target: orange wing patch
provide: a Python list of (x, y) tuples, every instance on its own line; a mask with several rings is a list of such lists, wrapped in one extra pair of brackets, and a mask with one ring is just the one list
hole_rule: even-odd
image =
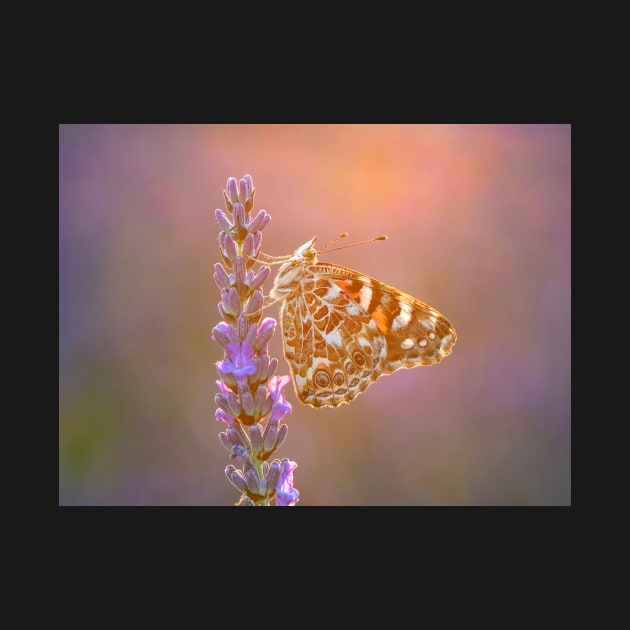
[(390, 326), (388, 322), (388, 317), (382, 305), (378, 305), (374, 311), (370, 313), (370, 317), (373, 319), (381, 331), (381, 332), (387, 334), (390, 330)]
[(351, 288), (353, 283), (348, 281), (340, 280), (335, 280), (334, 283), (347, 295), (354, 300), (359, 301), (360, 299), (360, 295), (359, 291), (352, 291)]

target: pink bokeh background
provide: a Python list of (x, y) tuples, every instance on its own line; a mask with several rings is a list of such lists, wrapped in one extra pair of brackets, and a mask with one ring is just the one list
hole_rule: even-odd
[[(317, 233), (320, 246), (344, 230), (350, 243), (386, 233), (389, 240), (331, 253), (322, 257), (384, 281), (439, 309), (454, 325), (459, 337), (452, 355), (436, 366), (403, 370), (379, 380), (349, 406), (317, 410), (299, 404), (289, 385), (289, 436), (277, 455), (297, 461), (294, 480), (302, 505), (570, 505), (571, 499), (570, 311), (571, 133), (570, 125), (69, 125), (59, 127), (59, 388), (59, 504), (64, 505), (232, 505), (239, 497), (223, 473), (230, 459), (217, 438), (221, 428), (214, 418), (215, 364), (223, 355), (209, 334), (219, 318), (212, 266), (220, 259), (214, 208), (224, 208), (222, 192), (229, 176), (252, 175), (256, 189), (255, 210), (265, 209), (273, 218), (264, 232), (263, 252), (286, 255)], [(279, 373), (288, 373), (277, 333), (270, 350), (280, 361)], [(265, 314), (278, 317), (278, 304)]]

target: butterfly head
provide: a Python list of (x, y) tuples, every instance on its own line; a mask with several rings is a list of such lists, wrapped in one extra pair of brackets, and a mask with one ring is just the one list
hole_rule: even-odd
[(300, 262), (301, 263), (312, 263), (316, 262), (317, 252), (314, 246), (317, 239), (317, 234), (314, 237), (305, 243), (296, 250), (295, 251), (292, 259)]
[(280, 268), (274, 282), (274, 285), (270, 293), (271, 298), (275, 300), (287, 299), (290, 295), (294, 294), (300, 282), (304, 275), (305, 266), (317, 263), (317, 251), (314, 246), (317, 236), (315, 236), (305, 243), (296, 250), (293, 255), (287, 258)]

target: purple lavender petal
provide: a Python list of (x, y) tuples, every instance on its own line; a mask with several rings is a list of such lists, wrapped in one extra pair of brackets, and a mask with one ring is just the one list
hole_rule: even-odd
[(258, 452), (262, 450), (263, 441), (261, 428), (259, 424), (255, 424), (250, 427), (250, 438), (253, 452)]
[(253, 190), (253, 181), (250, 175), (245, 175), (239, 182), (239, 200), (244, 204), (251, 197)]
[(279, 428), (276, 440), (275, 439), (274, 449), (278, 450), (285, 440), (288, 434), (288, 427), (286, 424), (282, 424)]
[(242, 250), (244, 258), (255, 257), (256, 252), (255, 251), (255, 239), (253, 234), (249, 233), (246, 237), (244, 241)]
[(257, 351), (258, 349), (255, 345), (257, 334), (258, 326), (253, 322), (249, 327), (249, 328), (245, 337), (245, 341), (246, 341)]
[[(226, 349), (230, 342), (234, 341), (234, 340), (227, 331), (226, 333), (225, 327), (217, 325), (213, 328), (211, 338), (221, 345), (224, 350)], [(226, 322), (220, 322), (224, 324)]]
[(270, 267), (265, 266), (261, 266), (257, 273), (249, 282), (250, 290), (254, 291), (255, 290), (261, 287), (270, 274), (271, 270)]
[(246, 276), (246, 265), (244, 259), (240, 257), (236, 259), (234, 264), (235, 278), (236, 285), (238, 289), (240, 294), (246, 297), (247, 295), (245, 280)]
[(292, 405), (287, 401), (283, 391), (283, 388), (291, 381), (291, 377), (287, 375), (275, 375), (269, 381), (269, 386), (270, 394), (273, 400), (272, 415), (272, 419), (278, 420), (286, 414), (292, 412)]
[(233, 450), (233, 445), (225, 432), (221, 432), (220, 434), (219, 432), (219, 439), (221, 443), (227, 451), (231, 454)]
[(243, 492), (247, 492), (248, 488), (247, 483), (240, 470), (235, 469), (233, 465), (228, 465), (226, 468), (226, 475), (228, 479), (239, 491)]
[(246, 223), (245, 210), (244, 206), (240, 203), (233, 204), (233, 211), (234, 225), (237, 230), (239, 235), (246, 229), (245, 226)]
[(223, 334), (228, 337), (230, 341), (234, 342), (238, 342), (239, 340), (238, 336), (234, 327), (223, 321), (222, 321), (218, 324), (217, 324), (213, 330), (219, 330)]
[(230, 234), (226, 234), (223, 240), (222, 247), (222, 251), (225, 257), (229, 260), (233, 262), (237, 258), (238, 254), (238, 248), (236, 243), (234, 239)]
[(255, 470), (250, 469), (245, 472), (245, 477), (249, 491), (253, 494), (259, 494), (259, 478)]
[(269, 452), (274, 451), (277, 438), (278, 431), (276, 421), (275, 423), (272, 418), (268, 424), (264, 432), (263, 437), (263, 445), (265, 452)]
[(237, 319), (237, 331), (240, 339), (245, 339), (250, 325), (249, 317), (244, 312), (240, 312)]
[(264, 210), (260, 210), (254, 219), (249, 223), (248, 228), (251, 234), (264, 229), (268, 223), (271, 218)]
[(264, 385), (259, 385), (256, 389), (254, 396), (254, 403), (257, 409), (259, 410), (263, 407), (268, 396), (268, 388)]
[(240, 297), (238, 291), (235, 287), (231, 287), (227, 292), (222, 291), (222, 302), (226, 311), (234, 316), (240, 313), (241, 309), (241, 302)]
[(253, 347), (246, 341), (242, 343), (231, 342), (227, 345), (226, 352), (229, 357), (217, 363), (217, 369), (224, 374), (232, 374), (240, 385), (245, 386), (247, 383), (247, 377), (257, 372), (257, 365), (251, 361), (254, 355)]
[(229, 275), (221, 264), (222, 263), (215, 263), (215, 272), (213, 275), (215, 282), (220, 289), (229, 289), (231, 285)]
[(280, 476), (281, 468), (280, 462), (278, 460), (274, 460), (270, 466), (268, 466), (266, 471), (264, 471), (267, 482), (267, 487), (269, 488), (276, 487), (276, 484)]
[(237, 398), (230, 388), (223, 382), (219, 380), (215, 381), (215, 382), (222, 393), (216, 395), (215, 400), (216, 404), (223, 409), (230, 415), (235, 418), (239, 418), (241, 414), (242, 410)]
[[(254, 400), (251, 392), (249, 388), (245, 385), (242, 389), (239, 389), (239, 395), (241, 403), (243, 410), (248, 416), (252, 417), (254, 416), (255, 408)], [(249, 421), (247, 424), (251, 424)]]
[(275, 485), (276, 489), (276, 506), (292, 506), (298, 501), (299, 493), (293, 486), (293, 471), (297, 467), (297, 463), (284, 458), (281, 463), (281, 468), (280, 475)]
[(232, 224), (225, 213), (219, 209), (215, 209), (215, 216), (218, 223), (222, 230), (229, 233), (232, 228)]
[(225, 192), (228, 199), (232, 204), (238, 202), (238, 193), (239, 187), (236, 178), (230, 177), (227, 181), (226, 190)]
[(260, 311), (262, 308), (264, 301), (262, 291), (258, 289), (252, 293), (247, 304), (245, 311), (250, 316)]
[(229, 415), (224, 409), (218, 408), (215, 413), (215, 419), (220, 422), (223, 422), (230, 427), (234, 426), (236, 424), (236, 420)]
[(259, 326), (258, 329), (258, 334), (254, 344), (253, 345), (257, 351), (258, 351), (265, 347), (272, 337), (275, 331), (276, 321), (272, 318), (265, 318)]

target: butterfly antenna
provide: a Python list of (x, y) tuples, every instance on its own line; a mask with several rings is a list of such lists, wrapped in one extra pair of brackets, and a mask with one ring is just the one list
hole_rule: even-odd
[(342, 232), (340, 235), (334, 238), (328, 243), (323, 247), (321, 251), (328, 251), (331, 245), (341, 239), (345, 238), (349, 236), (348, 232)]
[(331, 245), (339, 240), (348, 236), (348, 232), (343, 232), (337, 237), (332, 240), (321, 250), (317, 253), (321, 253), (338, 250), (342, 249), (370, 243), (375, 242), (373, 241), (387, 240), (387, 235), (382, 235), (363, 241), (359, 242), (332, 248), (330, 248)]

